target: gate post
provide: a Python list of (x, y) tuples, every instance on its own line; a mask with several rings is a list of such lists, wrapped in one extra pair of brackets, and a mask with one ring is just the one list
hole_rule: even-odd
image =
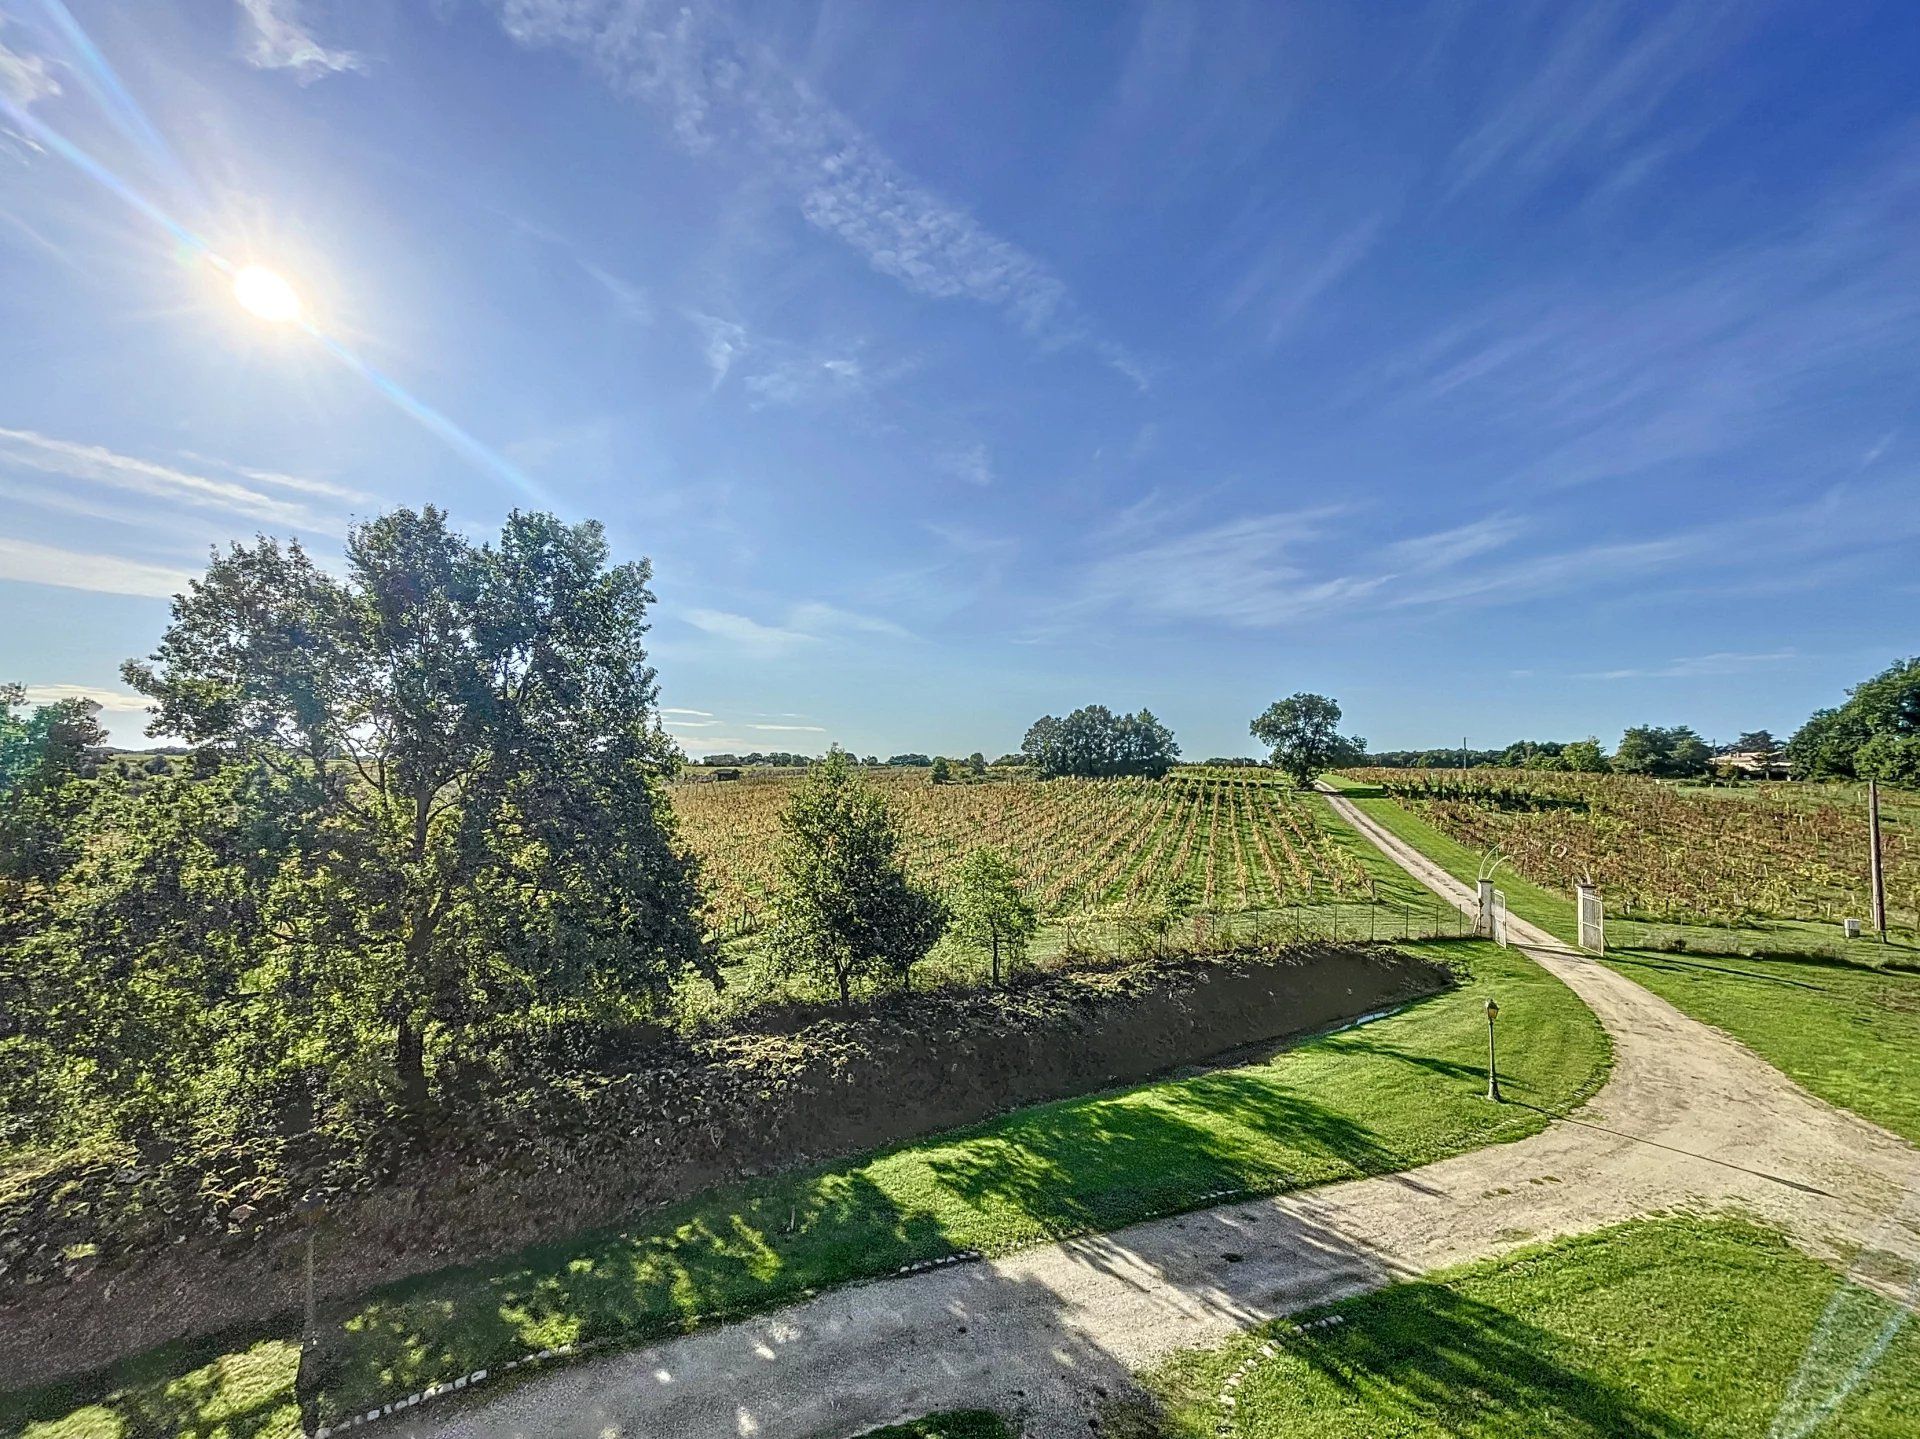
[(1478, 910), (1475, 928), (1476, 936), (1491, 938), (1494, 932), (1494, 902), (1495, 888), (1491, 879), (1479, 879), (1478, 884)]
[(1576, 882), (1578, 929), (1578, 944), (1581, 949), (1600, 954), (1605, 954), (1604, 910), (1598, 887), (1589, 882)]

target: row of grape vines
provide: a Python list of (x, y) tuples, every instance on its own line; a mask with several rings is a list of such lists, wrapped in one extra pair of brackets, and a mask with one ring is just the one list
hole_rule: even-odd
[[(1329, 831), (1317, 801), (1269, 784), (1233, 777), (1174, 777), (1163, 779), (1012, 781), (934, 786), (923, 781), (882, 782), (901, 827), (908, 870), (921, 880), (944, 886), (969, 850), (993, 845), (1013, 856), (1042, 915), (1092, 914), (1147, 905), (1234, 914), (1313, 902), (1368, 900), (1374, 891), (1365, 865)], [(725, 934), (749, 933), (765, 921), (777, 883), (780, 812), (791, 792), (791, 783), (692, 783), (675, 787), (674, 802), (683, 833), (701, 861), (711, 923)]]
[[(1734, 925), (1757, 919), (1835, 920), (1866, 913), (1869, 865), (1866, 815), (1858, 789), (1814, 794), (1805, 786), (1765, 786), (1727, 797), (1639, 777), (1504, 770), (1367, 770), (1351, 771), (1352, 777), (1378, 787), (1450, 837), (1479, 851), (1496, 850), (1525, 878), (1558, 889), (1589, 878), (1606, 893), (1610, 911), (1624, 918)], [(1920, 839), (1906, 809), (1890, 804), (1881, 843), (1891, 921), (1904, 928), (1920, 924)]]

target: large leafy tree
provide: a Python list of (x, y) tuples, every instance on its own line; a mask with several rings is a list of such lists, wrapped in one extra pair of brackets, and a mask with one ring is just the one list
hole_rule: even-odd
[(1250, 734), (1270, 748), (1270, 763), (1288, 773), (1300, 787), (1309, 787), (1320, 773), (1344, 765), (1359, 763), (1366, 751), (1366, 741), (1358, 736), (1343, 736), (1337, 731), (1343, 714), (1340, 705), (1330, 698), (1302, 691), (1275, 703), (1250, 723)]
[(431, 508), (397, 511), (358, 527), (348, 538), (344, 579), (322, 571), (296, 543), (236, 545), (174, 602), (172, 622), (152, 659), (126, 665), (125, 678), (155, 703), (152, 732), (181, 735), (229, 765), (267, 777), (285, 835), (284, 855), (248, 912), (285, 953), (316, 1003), (381, 1037), (404, 1099), (425, 1101), (433, 1055), (532, 1007), (642, 1001), (660, 994), (687, 965), (712, 969), (700, 940), (693, 864), (677, 840), (662, 784), (677, 755), (657, 720), (655, 677), (642, 648), (651, 596), (646, 562), (612, 565), (600, 527), (515, 512), (496, 544), (473, 544)]
[(1920, 785), (1920, 655), (1899, 661), (1849, 690), (1845, 705), (1815, 712), (1787, 743), (1786, 752), (1798, 778), (1874, 778), (1909, 786)]
[(900, 853), (900, 830), (887, 801), (857, 773), (848, 755), (836, 747), (801, 781), (782, 817), (781, 886), (770, 944), (776, 957), (792, 969), (831, 984), (845, 1004), (857, 979), (890, 979), (905, 987), (912, 969), (937, 942), (947, 919), (940, 898), (909, 880)]
[(1146, 708), (1133, 715), (1116, 715), (1104, 706), (1094, 705), (1076, 710), (1063, 719), (1046, 715), (1033, 723), (1022, 742), (1022, 756), (1044, 776), (1112, 777), (1126, 775), (1163, 776), (1181, 753), (1171, 731)]
[(1634, 726), (1625, 731), (1612, 759), (1615, 772), (1663, 777), (1684, 777), (1704, 773), (1711, 755), (1710, 747), (1691, 727)]
[(989, 955), (993, 985), (999, 986), (1004, 966), (1009, 971), (1018, 966), (1038, 925), (1037, 910), (1027, 895), (1020, 869), (1008, 855), (994, 847), (980, 847), (972, 851), (961, 864), (949, 900), (956, 929), (966, 940)]

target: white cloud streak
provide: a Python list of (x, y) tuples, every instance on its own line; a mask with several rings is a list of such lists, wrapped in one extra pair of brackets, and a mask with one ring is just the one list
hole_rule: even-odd
[(1660, 127), (1670, 102), (1693, 88), (1702, 72), (1724, 57), (1766, 7), (1757, 0), (1725, 0), (1652, 10), (1611, 0), (1591, 0), (1588, 4), (1542, 10), (1554, 32), (1544, 37), (1522, 22), (1504, 26), (1515, 47), (1521, 77), (1510, 87), (1491, 76), (1482, 88), (1493, 97), (1492, 108), (1456, 147), (1449, 162), (1450, 192), (1456, 195), (1499, 173), (1539, 182), (1560, 172), (1572, 157), (1626, 156), (1616, 172), (1642, 177), (1666, 152), (1657, 141), (1670, 141), (1671, 129)]
[(851, 246), (875, 270), (930, 298), (969, 300), (998, 310), (1046, 346), (1091, 343), (1102, 360), (1137, 384), (1145, 384), (1145, 368), (1113, 342), (1095, 340), (1058, 275), (1020, 246), (987, 230), (967, 210), (940, 197), (902, 171), (862, 129), (796, 78), (766, 47), (739, 36), (720, 11), (657, 5), (645, 0), (494, 0), (505, 32), (522, 46), (558, 48), (583, 58), (615, 91), (661, 109), (678, 140), (692, 151), (744, 156), (769, 169), (794, 197), (807, 223)]
[[(331, 534), (343, 533), (345, 527), (335, 518), (317, 516), (302, 504), (281, 499), (257, 488), (118, 453), (102, 446), (54, 438), (33, 431), (0, 428), (0, 470), (26, 470), (80, 481), (126, 493), (239, 515), (247, 519)], [(348, 493), (322, 483), (263, 471), (238, 471), (260, 482), (338, 499)]]
[(105, 554), (80, 552), (0, 536), (0, 579), (99, 593), (165, 598), (185, 590), (192, 575), (186, 571)]
[(1626, 668), (1578, 674), (1573, 678), (1591, 680), (1688, 679), (1727, 677), (1769, 667), (1801, 658), (1795, 649), (1766, 652), (1716, 652), (1704, 655), (1676, 658), (1658, 666)]
[(254, 68), (290, 71), (299, 83), (306, 84), (333, 74), (352, 72), (365, 73), (368, 68), (363, 57), (351, 51), (330, 48), (319, 41), (305, 22), (299, 0), (236, 0), (242, 17), (243, 57)]
[[(15, 51), (0, 40), (0, 97), (23, 109), (43, 100), (59, 96), (63, 90), (43, 57)], [(6, 18), (0, 15), (0, 32), (6, 28)]]
[(74, 699), (86, 700), (98, 706), (103, 711), (111, 713), (146, 713), (151, 705), (145, 696), (131, 692), (87, 685), (52, 683), (24, 685), (25, 699), (33, 705), (46, 705)]

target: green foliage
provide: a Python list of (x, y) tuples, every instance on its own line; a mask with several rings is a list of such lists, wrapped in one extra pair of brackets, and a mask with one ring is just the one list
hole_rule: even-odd
[(1920, 655), (1895, 662), (1885, 670), (1850, 689), (1845, 705), (1816, 711), (1786, 744), (1786, 754), (1798, 779), (1871, 777), (1905, 785), (1920, 784), (1920, 765), (1912, 741), (1920, 741)]
[(0, 935), (4, 935), (7, 896), (11, 887), (56, 878), (75, 858), (70, 826), (89, 798), (83, 782), (94, 774), (93, 750), (107, 739), (95, 717), (99, 707), (83, 699), (70, 699), (36, 707), (30, 714), (15, 713), (25, 701), (22, 686), (0, 683)]
[(1920, 733), (1883, 733), (1873, 734), (1855, 753), (1854, 766), (1860, 776), (1914, 789), (1920, 789)]
[(298, 546), (264, 539), (217, 557), (180, 598), (156, 655), (124, 672), (155, 704), (154, 732), (183, 735), (199, 748), (177, 767), (95, 781), (67, 831), (72, 855), (11, 952), (21, 1032), (0, 1038), (0, 1076), (31, 1072), (35, 1086), (7, 1086), (5, 1122), (34, 1121), (38, 1140), (155, 1146), (184, 1173), (223, 1142), (265, 1145), (234, 1172), (288, 1163), (287, 1144), (331, 1154), (363, 1142), (393, 1095), (416, 1107), (456, 1080), (448, 1061), (480, 1062), (511, 1034), (600, 1015), (623, 1019), (647, 1008), (690, 966), (709, 967), (695, 916), (698, 892), (664, 797), (673, 748), (655, 721), (653, 673), (645, 664), (646, 566), (610, 566), (598, 527), (515, 513), (497, 545), (473, 545), (431, 510), (390, 514), (351, 533), (345, 579), (321, 571)]
[(1711, 753), (1709, 747), (1690, 726), (1637, 726), (1626, 729), (1612, 759), (1612, 770), (1625, 774), (1638, 774), (1659, 777), (1685, 777), (1705, 772)]
[(963, 938), (990, 955), (992, 983), (1000, 984), (1004, 965), (1009, 973), (1018, 967), (1038, 926), (1038, 911), (1028, 897), (1022, 875), (1013, 860), (997, 848), (983, 847), (973, 850), (961, 864), (949, 900), (955, 928)]
[(1611, 769), (1610, 761), (1594, 737), (1568, 743), (1562, 749), (1560, 755), (1564, 768), (1572, 772), (1605, 773)]
[(930, 782), (936, 784), (945, 784), (950, 782), (952, 778), (952, 767), (949, 761), (944, 757), (936, 757), (933, 761), (930, 774)]
[(832, 984), (844, 1004), (850, 1000), (854, 980), (889, 978), (905, 987), (913, 965), (926, 956), (944, 929), (946, 917), (939, 898), (909, 881), (900, 852), (900, 829), (883, 796), (857, 774), (848, 755), (836, 747), (802, 780), (782, 818), (781, 884), (770, 948), (777, 959), (789, 968)]
[(1171, 731), (1145, 708), (1134, 715), (1115, 715), (1104, 706), (1092, 705), (1073, 711), (1064, 719), (1044, 715), (1031, 726), (1023, 740), (1021, 758), (1036, 768), (1042, 778), (1073, 776), (1093, 778), (1127, 776), (1161, 777), (1172, 767), (1180, 753)]
[(1363, 737), (1340, 735), (1336, 730), (1342, 716), (1341, 707), (1333, 699), (1302, 691), (1273, 704), (1249, 725), (1252, 736), (1270, 747), (1270, 763), (1289, 774), (1301, 788), (1309, 787), (1318, 775), (1332, 768), (1359, 763), (1367, 747)]

